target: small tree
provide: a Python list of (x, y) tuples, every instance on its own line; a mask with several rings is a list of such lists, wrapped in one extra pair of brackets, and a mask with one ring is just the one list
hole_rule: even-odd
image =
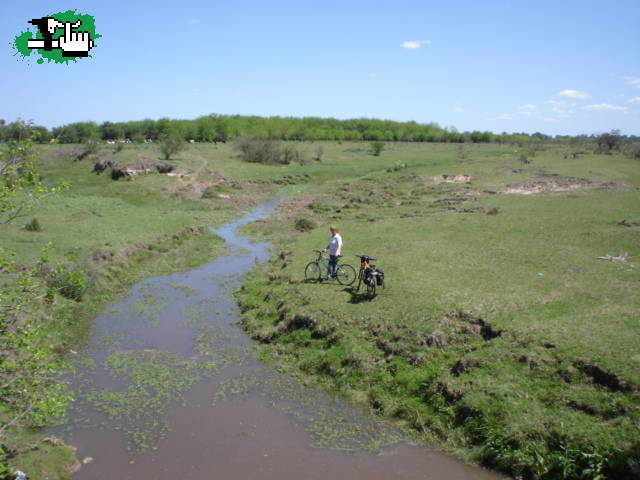
[(160, 150), (163, 155), (165, 160), (170, 160), (170, 158), (184, 148), (184, 141), (179, 136), (175, 135), (165, 135), (161, 137)]
[(315, 150), (315, 154), (314, 159), (315, 161), (320, 162), (323, 160), (324, 152), (324, 148), (322, 145), (318, 145)]
[(38, 155), (34, 148), (33, 143), (29, 138), (17, 140), (11, 139), (7, 140), (7, 151), (0, 151), (0, 225), (7, 224), (16, 219), (23, 216), (36, 207), (40, 200), (44, 197), (68, 188), (69, 184), (61, 184), (54, 187), (45, 187), (42, 183), (38, 170)]
[(95, 140), (91, 139), (84, 143), (83, 150), (76, 156), (76, 161), (80, 161), (90, 156), (98, 153), (100, 148), (100, 144)]
[(374, 141), (376, 142), (371, 142), (371, 146), (372, 150), (374, 156), (380, 156), (382, 151), (385, 147), (385, 143), (380, 141)]
[(611, 153), (616, 150), (619, 150), (622, 145), (622, 138), (619, 130), (612, 130), (611, 132), (602, 134), (597, 137), (598, 150), (603, 153)]

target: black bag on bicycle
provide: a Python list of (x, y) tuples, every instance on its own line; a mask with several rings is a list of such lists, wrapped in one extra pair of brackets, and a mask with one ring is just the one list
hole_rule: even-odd
[(378, 269), (376, 269), (376, 281), (378, 286), (383, 286), (384, 284), (384, 273), (382, 270)]
[(364, 283), (367, 285), (371, 285), (373, 283), (371, 282), (375, 282), (373, 271), (373, 269), (369, 267), (365, 271)]

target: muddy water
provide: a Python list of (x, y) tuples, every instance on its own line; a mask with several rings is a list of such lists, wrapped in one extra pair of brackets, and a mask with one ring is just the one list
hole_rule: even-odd
[(270, 245), (239, 236), (237, 229), (243, 225), (267, 216), (276, 204), (273, 200), (214, 232), (226, 240), (226, 250), (217, 260), (190, 272), (148, 279), (134, 286), (128, 297), (110, 307), (94, 321), (93, 335), (85, 348), (74, 357), (76, 371), (70, 379), (77, 397), (66, 425), (56, 432), (78, 448), (78, 456), (88, 462), (72, 477), (77, 480), (114, 479), (279, 479), (435, 479), (486, 480), (500, 478), (481, 469), (468, 466), (436, 450), (414, 444), (395, 428), (318, 390), (306, 387), (256, 360), (252, 343), (235, 324), (240, 316), (231, 292), (241, 284), (240, 276), (268, 258)]

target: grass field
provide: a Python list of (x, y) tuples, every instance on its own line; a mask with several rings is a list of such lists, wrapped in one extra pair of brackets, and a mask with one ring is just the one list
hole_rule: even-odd
[[(461, 455), (522, 478), (624, 478), (640, 469), (640, 349), (640, 296), (640, 164), (621, 155), (569, 154), (569, 147), (550, 146), (523, 161), (518, 147), (504, 145), (388, 144), (380, 157), (371, 155), (368, 143), (324, 143), (323, 161), (272, 167), (240, 161), (231, 145), (193, 144), (176, 156), (177, 175), (148, 174), (122, 181), (91, 173), (92, 161), (73, 162), (72, 155), (80, 146), (45, 147), (42, 172), (46, 183), (72, 182), (72, 189), (48, 199), (25, 221), (37, 216), (43, 231), (27, 232), (18, 221), (2, 232), (2, 246), (16, 252), (19, 263), (34, 263), (46, 242), (55, 241), (54, 260), (72, 259), (94, 273), (94, 289), (88, 296), (91, 313), (140, 277), (187, 267), (213, 257), (219, 243), (212, 234), (191, 235), (192, 227), (220, 224), (278, 191), (286, 196), (276, 216), (248, 226), (246, 232), (268, 239), (290, 254), (275, 256), (269, 268), (253, 273), (238, 295), (248, 333), (265, 344), (265, 352), (287, 367), (301, 369), (342, 394), (443, 443)], [(313, 258), (312, 249), (325, 247), (330, 223), (338, 223), (345, 241), (345, 262), (356, 264), (355, 253), (370, 253), (386, 273), (387, 287), (373, 300), (331, 282), (322, 285), (304, 283), (303, 268)], [(123, 164), (160, 159), (156, 147), (127, 145), (121, 153), (105, 146), (97, 156)], [(437, 183), (433, 176), (469, 174), (470, 183)], [(320, 226), (305, 234), (294, 230), (294, 220), (308, 218)], [(596, 257), (629, 252), (625, 261), (605, 261)], [(296, 145), (310, 159), (318, 143)], [(79, 305), (60, 299), (62, 309), (77, 310)], [(208, 188), (217, 193), (207, 199), (200, 198)]]
[[(249, 281), (238, 295), (245, 312), (245, 328), (264, 343), (276, 359), (317, 376), (347, 396), (422, 432), (439, 437), (453, 449), (463, 448), (468, 457), (521, 478), (621, 478), (638, 472), (640, 353), (639, 310), (640, 164), (624, 157), (586, 154), (570, 159), (558, 146), (539, 153), (528, 163), (521, 163), (518, 149), (496, 146), (397, 145), (377, 159), (360, 150), (350, 158), (352, 146), (335, 146), (345, 162), (360, 170), (356, 172), (343, 165), (336, 179), (310, 189), (282, 207), (280, 216), (249, 228), (256, 234), (263, 233), (292, 255), (273, 261), (272, 268)], [(351, 289), (334, 284), (307, 284), (302, 281), (305, 264), (313, 259), (312, 249), (325, 246), (330, 222), (340, 225), (345, 243), (345, 262), (356, 264), (355, 252), (374, 255), (387, 278), (387, 288), (371, 302)], [(312, 218), (322, 227), (305, 234), (294, 232), (293, 218)], [(435, 183), (432, 177), (442, 174), (470, 174), (469, 184)], [(605, 261), (596, 257), (629, 252), (626, 261)], [(510, 194), (506, 191), (539, 192), (530, 194)]]

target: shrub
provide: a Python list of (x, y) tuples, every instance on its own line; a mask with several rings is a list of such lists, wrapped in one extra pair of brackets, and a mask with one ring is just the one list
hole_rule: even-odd
[(52, 291), (56, 292), (65, 297), (76, 301), (80, 301), (88, 286), (85, 274), (80, 270), (76, 268), (68, 268), (62, 265), (57, 265), (51, 275), (49, 282), (49, 286)]
[(281, 150), (281, 164), (289, 164), (295, 161), (299, 162), (300, 164), (304, 163), (301, 155), (298, 149), (294, 145), (290, 144), (285, 144)]
[(182, 138), (176, 135), (163, 135), (160, 140), (160, 150), (163, 155), (165, 160), (170, 160), (170, 158), (184, 148), (185, 144)]
[(40, 232), (42, 229), (40, 224), (37, 218), (34, 217), (30, 222), (24, 225), (24, 230), (29, 231), (36, 232)]
[(217, 186), (208, 186), (203, 192), (201, 196), (201, 198), (207, 199), (218, 198), (219, 190), (215, 187)]
[(635, 159), (640, 160), (640, 143), (631, 143), (624, 148), (624, 153), (627, 157)]
[(312, 219), (304, 218), (299, 218), (294, 221), (294, 226), (298, 231), (305, 232), (315, 229), (317, 225), (316, 224)]
[(129, 178), (129, 175), (123, 169), (119, 168), (112, 168), (111, 172), (111, 176), (112, 180), (118, 180), (121, 178)]
[(325, 213), (330, 211), (333, 207), (327, 203), (321, 201), (315, 200), (307, 205), (308, 208), (314, 212), (319, 213)]
[(157, 164), (155, 168), (156, 168), (157, 172), (160, 173), (164, 174), (169, 173), (175, 170), (175, 165), (165, 163), (161, 164)]
[(487, 211), (487, 215), (498, 215), (500, 213), (500, 209), (496, 207), (494, 207)]
[(281, 164), (285, 163), (283, 160), (282, 149), (279, 141), (267, 139), (249, 138), (241, 138), (236, 145), (236, 147), (241, 153), (242, 159), (248, 162), (268, 164)]
[(76, 157), (76, 161), (80, 161), (90, 156), (90, 155), (94, 155), (98, 153), (100, 147), (99, 143), (95, 140), (89, 140), (84, 144), (83, 149)]
[(519, 157), (519, 161), (524, 164), (528, 164), (532, 162), (531, 161), (527, 155), (525, 154), (521, 154)]
[(374, 156), (380, 156), (381, 153), (385, 146), (385, 142), (376, 141), (375, 142), (371, 142), (371, 146), (372, 150)]
[(322, 145), (318, 145), (315, 150), (314, 160), (318, 162), (320, 162), (323, 160), (324, 154), (324, 148)]
[(390, 173), (400, 171), (407, 168), (407, 164), (402, 162), (396, 162), (394, 165), (394, 166), (387, 168), (386, 171)]
[(122, 143), (117, 143), (114, 149), (114, 154), (120, 153), (124, 148), (124, 144)]

